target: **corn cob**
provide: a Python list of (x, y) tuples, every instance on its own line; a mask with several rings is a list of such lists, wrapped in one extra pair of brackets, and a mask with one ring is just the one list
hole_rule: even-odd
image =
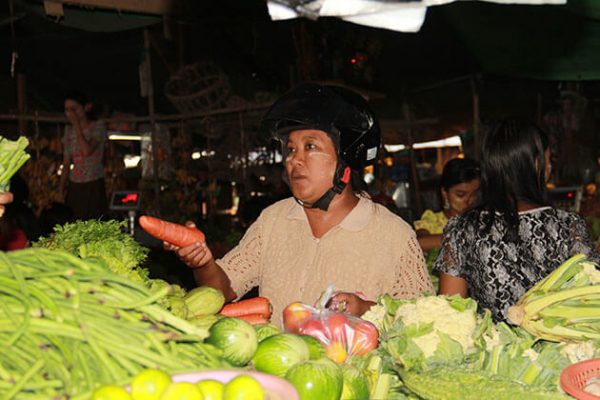
[(508, 311), (508, 318), (510, 322), (521, 327), (538, 338), (553, 341), (565, 341), (600, 340), (600, 274), (595, 263), (588, 261), (582, 253), (572, 257), (533, 287), (512, 307)]

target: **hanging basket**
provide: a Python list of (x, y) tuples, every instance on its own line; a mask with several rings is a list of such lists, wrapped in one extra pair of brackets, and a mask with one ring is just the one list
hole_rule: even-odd
[(226, 75), (215, 65), (211, 63), (204, 62), (186, 66), (181, 69), (169, 79), (165, 86), (165, 95), (181, 113), (191, 113), (199, 111), (216, 109), (225, 106), (230, 92), (230, 86)]

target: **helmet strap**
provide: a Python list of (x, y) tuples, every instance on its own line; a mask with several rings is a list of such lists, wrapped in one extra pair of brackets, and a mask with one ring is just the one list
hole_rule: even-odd
[(333, 181), (333, 186), (329, 189), (315, 202), (311, 204), (302, 201), (294, 197), (297, 203), (306, 208), (312, 209), (317, 208), (326, 212), (330, 204), (336, 194), (341, 194), (350, 181), (351, 173), (351, 169), (342, 161), (340, 161), (337, 166), (335, 175)]

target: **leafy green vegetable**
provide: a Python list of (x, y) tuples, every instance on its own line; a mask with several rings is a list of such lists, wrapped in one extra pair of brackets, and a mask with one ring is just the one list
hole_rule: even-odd
[[(111, 271), (132, 281), (142, 283), (154, 293), (164, 288), (169, 283), (159, 279), (150, 279), (148, 270), (142, 266), (147, 257), (149, 250), (138, 243), (128, 234), (123, 231), (127, 222), (112, 220), (106, 221), (88, 220), (86, 221), (78, 221), (55, 227), (54, 232), (47, 237), (41, 238), (32, 246), (52, 249), (50, 250), (61, 249), (84, 259), (96, 257), (105, 261)], [(170, 305), (169, 298), (179, 298), (185, 295), (185, 290), (176, 285), (172, 285), (172, 290), (166, 298), (161, 299), (161, 304), (166, 307)]]
[(28, 146), (29, 142), (26, 137), (20, 137), (15, 141), (10, 140), (0, 136), (0, 191), (8, 191), (11, 178), (18, 170), (31, 156), (25, 152), (25, 148)]

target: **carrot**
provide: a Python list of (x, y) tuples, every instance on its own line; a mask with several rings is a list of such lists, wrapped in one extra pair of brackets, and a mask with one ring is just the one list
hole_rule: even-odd
[(267, 323), (269, 323), (269, 319), (265, 318), (263, 315), (259, 314), (245, 314), (247, 315), (242, 315), (234, 318), (242, 319), (252, 325), (262, 324)]
[(239, 317), (247, 315), (256, 314), (260, 315), (266, 319), (270, 318), (272, 311), (271, 305), (267, 297), (256, 297), (228, 304), (221, 309), (220, 314), (230, 317)]
[(141, 216), (139, 219), (139, 223), (144, 230), (151, 235), (159, 239), (173, 244), (180, 247), (185, 247), (196, 242), (205, 242), (205, 235), (200, 230), (169, 222), (154, 217), (146, 216)]

